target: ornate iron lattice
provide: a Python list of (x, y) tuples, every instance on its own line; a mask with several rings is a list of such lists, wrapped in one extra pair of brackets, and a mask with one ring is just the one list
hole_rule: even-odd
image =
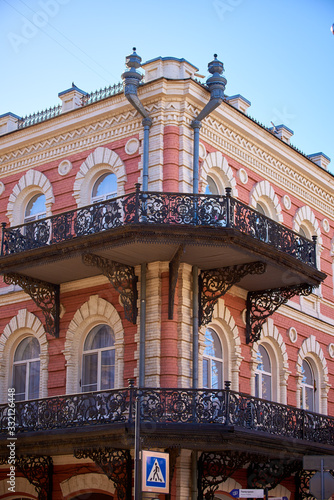
[(255, 262), (244, 264), (204, 271), (199, 276), (199, 321), (200, 325), (209, 323), (212, 319), (214, 307), (220, 297), (224, 295), (233, 285), (241, 280), (245, 276), (249, 274), (263, 274), (266, 268), (266, 264), (262, 262)]
[(17, 284), (25, 291), (42, 311), (45, 318), (45, 329), (47, 333), (57, 338), (59, 337), (59, 326), (60, 304), (60, 286), (46, 282), (16, 273), (8, 273), (4, 275), (4, 282), (7, 284)]
[(198, 461), (198, 500), (214, 500), (214, 495), (218, 488), (220, 483), (225, 481), (232, 476), (235, 471), (242, 467), (250, 461), (250, 455), (246, 453), (240, 453), (232, 451), (228, 451), (224, 452), (212, 452), (202, 453)]
[(285, 303), (291, 298), (296, 295), (301, 295), (306, 296), (311, 294), (313, 290), (313, 286), (309, 284), (301, 284), (288, 287), (284, 287), (253, 292), (249, 292), (247, 296), (246, 315), (246, 343), (255, 342), (260, 338), (262, 326), (268, 317), (272, 315), (281, 305)]
[(134, 268), (132, 266), (124, 265), (96, 255), (90, 254), (84, 254), (82, 258), (85, 264), (98, 267), (103, 274), (107, 277), (116, 290), (120, 294), (122, 305), (123, 305), (126, 319), (135, 324), (137, 319), (137, 283), (138, 279), (134, 272)]
[(310, 494), (309, 489), (309, 482), (311, 478), (315, 473), (315, 471), (309, 471), (301, 469), (295, 476), (296, 490), (296, 500), (317, 500)]
[(184, 245), (180, 245), (172, 260), (169, 265), (169, 294), (168, 315), (168, 319), (173, 319), (174, 302), (175, 296), (175, 292), (178, 276), (178, 272), (183, 253), (184, 253)]
[(28, 480), (35, 488), (38, 493), (38, 500), (52, 500), (52, 486), (53, 464), (52, 458), (48, 456), (22, 456), (16, 458), (16, 465), (18, 469)]
[(132, 462), (129, 450), (123, 450), (108, 448), (100, 448), (98, 449), (92, 449), (74, 450), (74, 456), (79, 459), (82, 458), (88, 458), (92, 459), (108, 478), (114, 482), (117, 495), (117, 498), (121, 500), (131, 500), (132, 496)]
[(247, 470), (247, 478), (248, 488), (268, 488), (269, 490), (275, 488), (284, 479), (291, 476), (294, 473), (302, 469), (302, 462), (298, 460), (262, 459), (259, 456), (258, 459), (250, 463)]
[(9, 255), (36, 248), (66, 241), (70, 239), (93, 234), (132, 224), (159, 224), (198, 226), (205, 226), (215, 228), (231, 228), (251, 237), (293, 257), (302, 262), (316, 268), (316, 241), (310, 241), (258, 212), (252, 208), (231, 197), (227, 188), (227, 196), (172, 193), (150, 192), (140, 192), (138, 183), (135, 192), (115, 198), (43, 219), (18, 226), (6, 228), (3, 224), (1, 256)]

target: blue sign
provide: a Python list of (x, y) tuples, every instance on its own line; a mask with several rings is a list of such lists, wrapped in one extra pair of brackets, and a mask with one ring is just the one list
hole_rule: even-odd
[(230, 491), (231, 496), (233, 496), (235, 498), (239, 498), (239, 489), (234, 489)]
[(143, 479), (143, 484), (142, 490), (145, 491), (167, 493), (169, 492), (169, 455), (165, 453), (146, 451), (142, 451)]

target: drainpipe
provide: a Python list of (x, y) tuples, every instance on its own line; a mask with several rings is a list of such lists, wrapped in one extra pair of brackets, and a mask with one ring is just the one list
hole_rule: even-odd
[(191, 126), (194, 130), (193, 164), (193, 193), (197, 195), (199, 188), (199, 131), (201, 127), (201, 121), (223, 102), (224, 96), (224, 92), (227, 81), (225, 77), (222, 76), (224, 69), (223, 63), (217, 60), (217, 54), (214, 54), (214, 60), (208, 64), (208, 71), (213, 75), (208, 78), (206, 83), (210, 92), (210, 101), (205, 106), (196, 118), (192, 121)]
[[(194, 130), (193, 163), (193, 193), (198, 195), (199, 187), (199, 133), (201, 126), (201, 121), (207, 116), (216, 108), (221, 104), (224, 98), (224, 92), (227, 81), (222, 75), (224, 68), (223, 63), (217, 60), (217, 54), (214, 54), (214, 60), (208, 64), (208, 70), (212, 75), (206, 82), (210, 92), (210, 100), (194, 120), (192, 121), (191, 126)], [(193, 270), (193, 378), (192, 380), (193, 388), (198, 388), (198, 331), (199, 327), (198, 320), (198, 305), (199, 301), (198, 292), (198, 267), (194, 265)], [(195, 212), (197, 211), (195, 205)]]
[[(210, 92), (210, 100), (194, 120), (192, 121), (191, 126), (194, 131), (193, 160), (193, 193), (198, 195), (199, 189), (199, 138), (201, 125), (201, 121), (223, 102), (224, 92), (227, 81), (222, 75), (224, 68), (223, 63), (217, 60), (217, 54), (214, 54), (214, 60), (208, 64), (208, 70), (212, 75), (206, 82)], [(199, 331), (198, 308), (199, 301), (198, 278), (198, 266), (193, 266), (192, 274), (193, 280), (193, 375), (192, 379), (193, 389), (197, 389), (199, 382), (198, 358), (199, 340)], [(193, 450), (191, 458), (191, 496), (192, 500), (196, 500), (197, 496), (197, 453)], [(197, 212), (197, 206), (194, 211)]]
[(142, 78), (142, 75), (136, 70), (141, 67), (141, 57), (136, 54), (136, 49), (134, 46), (132, 54), (126, 57), (126, 65), (128, 70), (123, 73), (122, 76), (124, 88), (124, 94), (127, 99), (143, 118), (142, 123), (144, 127), (143, 159), (143, 180), (142, 191), (148, 191), (148, 170), (149, 148), (149, 131), (152, 124), (152, 120), (149, 116), (142, 103), (141, 103), (137, 94), (137, 89)]

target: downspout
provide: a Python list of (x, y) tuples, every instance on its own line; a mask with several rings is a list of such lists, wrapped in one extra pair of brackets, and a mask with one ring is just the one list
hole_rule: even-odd
[[(210, 100), (194, 120), (192, 121), (191, 126), (194, 130), (193, 163), (193, 194), (198, 194), (199, 190), (199, 133), (201, 125), (201, 121), (206, 117), (223, 102), (224, 96), (224, 92), (227, 81), (222, 75), (224, 68), (223, 63), (217, 60), (217, 54), (214, 54), (214, 60), (208, 64), (208, 70), (212, 75), (206, 82), (210, 92)], [(192, 388), (198, 388), (198, 348), (199, 344), (198, 333), (199, 328), (198, 317), (198, 306), (199, 302), (198, 289), (198, 267), (194, 265), (193, 270), (193, 367)], [(195, 205), (195, 218), (197, 209)]]
[[(194, 130), (193, 161), (193, 193), (198, 195), (199, 189), (199, 138), (201, 125), (201, 121), (222, 103), (224, 96), (224, 92), (227, 81), (222, 75), (224, 68), (223, 63), (217, 60), (217, 56), (215, 53), (214, 58), (208, 65), (208, 70), (212, 75), (206, 82), (210, 92), (210, 100), (194, 120), (192, 121), (191, 126)], [(199, 334), (198, 307), (199, 301), (198, 278), (198, 266), (193, 266), (192, 274), (193, 282), (193, 370), (192, 385), (193, 389), (197, 389), (199, 384), (199, 368), (198, 364)], [(191, 496), (192, 500), (197, 500), (197, 452), (193, 451), (191, 457)], [(195, 212), (197, 211), (195, 206)]]
[(124, 94), (127, 99), (132, 105), (141, 115), (143, 117), (142, 124), (144, 128), (143, 157), (143, 180), (142, 191), (148, 191), (148, 170), (149, 148), (149, 131), (152, 124), (152, 120), (149, 116), (142, 103), (141, 103), (137, 94), (137, 89), (142, 78), (142, 75), (136, 70), (141, 67), (141, 57), (136, 54), (134, 46), (132, 54), (126, 57), (126, 65), (129, 71), (125, 71), (122, 75), (124, 90)]
[[(152, 121), (140, 100), (137, 94), (138, 85), (142, 79), (142, 75), (136, 70), (141, 67), (141, 57), (136, 54), (136, 49), (134, 46), (132, 54), (126, 57), (126, 66), (129, 69), (122, 74), (124, 89), (124, 94), (127, 99), (143, 118), (142, 123), (144, 127), (143, 158), (143, 178), (142, 191), (148, 191), (149, 135), (149, 131), (152, 124)], [(141, 268), (141, 288), (140, 311), (140, 332), (139, 355), (139, 368), (138, 387), (144, 387), (145, 383), (145, 348), (146, 326), (146, 263), (142, 263)]]
[(208, 64), (208, 71), (213, 75), (208, 78), (206, 83), (210, 92), (210, 100), (194, 120), (192, 121), (191, 126), (194, 130), (193, 162), (193, 193), (197, 194), (199, 190), (199, 131), (201, 127), (201, 121), (206, 117), (223, 102), (224, 96), (224, 92), (227, 81), (225, 77), (222, 76), (224, 69), (223, 63), (217, 60), (217, 54), (214, 54), (214, 60)]

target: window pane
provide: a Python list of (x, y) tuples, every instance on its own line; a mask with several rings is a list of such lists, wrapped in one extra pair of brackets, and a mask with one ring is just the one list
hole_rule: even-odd
[(313, 386), (313, 376), (311, 368), (309, 364), (304, 360), (302, 366), (303, 379), (303, 383)]
[(209, 367), (209, 360), (207, 359), (203, 359), (203, 387), (205, 388), (209, 388), (209, 379), (208, 375)]
[(212, 360), (211, 365), (211, 388), (214, 389), (220, 389), (222, 386), (222, 363), (214, 360)]
[(40, 352), (40, 348), (38, 340), (34, 337), (27, 337), (21, 341), (17, 348), (15, 352), (14, 358), (14, 362), (17, 361), (27, 360), (32, 359), (39, 358)]
[(205, 347), (204, 354), (210, 356), (222, 358), (222, 349), (220, 340), (217, 334), (213, 330), (209, 329), (206, 330), (205, 339)]
[(101, 356), (101, 389), (112, 389), (114, 386), (114, 380), (115, 358), (115, 350), (109, 350), (107, 351), (102, 351)]
[(208, 176), (207, 179), (207, 185), (205, 190), (205, 194), (210, 194), (215, 195), (219, 194), (218, 189), (216, 184), (211, 177)]
[(18, 402), (25, 399), (25, 397), (26, 371), (27, 365), (24, 363), (16, 365), (13, 366), (13, 385), (15, 389), (15, 398)]
[(314, 411), (314, 393), (313, 389), (309, 387), (305, 387), (305, 403), (303, 406), (303, 408), (310, 411)]
[(99, 325), (94, 327), (88, 335), (85, 341), (84, 347), (84, 351), (99, 349), (107, 347), (111, 347), (114, 346), (114, 335), (111, 329), (108, 325)]
[(29, 388), (28, 399), (35, 399), (39, 397), (39, 393), (40, 373), (40, 361), (36, 361), (34, 362), (29, 363)]
[(92, 191), (92, 195), (93, 199), (99, 198), (103, 199), (107, 199), (117, 194), (117, 178), (115, 174), (111, 173), (106, 173), (99, 178), (95, 183)]
[(266, 374), (262, 374), (262, 398), (267, 400), (271, 400), (271, 376)]
[(259, 383), (260, 385), (260, 377), (258, 373), (256, 373), (255, 376), (255, 397), (260, 397), (260, 392), (261, 394)]
[(38, 216), (42, 216), (46, 214), (46, 204), (45, 206), (46, 200), (45, 195), (41, 194), (38, 194), (31, 199), (27, 205), (25, 213), (25, 217), (32, 217), (37, 218)]
[(82, 380), (83, 378), (82, 387), (83, 392), (89, 391), (93, 391), (97, 390), (97, 377), (98, 357), (97, 352), (93, 354), (85, 354), (83, 357), (83, 369)]
[(261, 345), (260, 344), (259, 349), (262, 359), (262, 369), (266, 372), (271, 372), (271, 367), (270, 358), (268, 353), (265, 348)]

